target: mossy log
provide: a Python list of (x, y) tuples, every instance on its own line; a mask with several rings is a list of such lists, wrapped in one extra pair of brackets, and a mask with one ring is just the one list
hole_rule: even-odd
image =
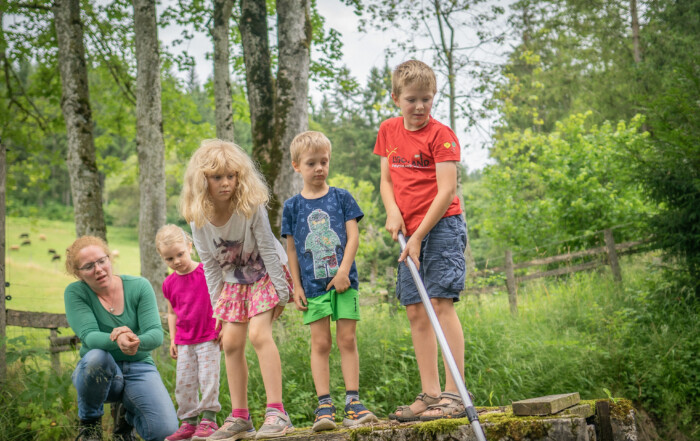
[[(596, 431), (592, 414), (595, 407), (595, 400), (581, 403), (582, 408), (573, 413), (562, 412), (544, 417), (521, 417), (513, 415), (511, 407), (491, 408), (478, 408), (480, 423), (488, 441), (596, 441)], [(468, 420), (464, 419), (443, 420), (421, 423), (399, 423), (395, 421), (381, 420), (378, 424), (364, 425), (353, 429), (341, 428), (331, 431), (315, 433), (308, 428), (299, 428), (293, 433), (285, 437), (284, 440), (336, 441), (478, 441)], [(637, 441), (634, 410), (628, 400), (617, 400), (616, 404), (611, 402), (611, 421), (614, 441)], [(589, 411), (583, 409), (586, 405)]]

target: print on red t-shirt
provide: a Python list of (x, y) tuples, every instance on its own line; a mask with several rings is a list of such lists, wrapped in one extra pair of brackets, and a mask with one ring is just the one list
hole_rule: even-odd
[[(436, 162), (460, 161), (460, 147), (456, 136), (452, 130), (431, 117), (429, 123), (420, 130), (412, 131), (405, 129), (402, 117), (396, 117), (385, 121), (381, 124), (373, 153), (387, 158), (396, 202), (401, 212), (409, 236), (413, 234), (420, 224), (437, 193)], [(457, 195), (443, 217), (460, 214), (462, 210)]]

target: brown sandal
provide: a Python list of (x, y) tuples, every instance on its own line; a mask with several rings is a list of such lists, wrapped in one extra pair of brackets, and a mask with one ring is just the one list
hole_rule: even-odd
[(431, 410), (440, 410), (440, 414), (434, 415), (420, 415), (420, 421), (429, 421), (446, 418), (447, 419), (463, 418), (467, 416), (466, 410), (463, 401), (459, 394), (448, 392), (443, 392), (439, 398), (450, 400), (445, 403), (439, 403), (430, 405), (422, 414)]
[[(426, 408), (422, 411), (415, 413), (410, 409), (410, 405), (406, 405), (398, 406), (395, 412), (388, 415), (390, 420), (396, 420), (400, 422), (407, 422), (419, 420), (422, 413), (433, 405), (439, 403), (441, 397), (435, 397), (428, 395), (425, 393), (420, 393), (416, 398), (414, 402), (421, 401), (426, 405)], [(400, 415), (396, 414), (400, 411)]]

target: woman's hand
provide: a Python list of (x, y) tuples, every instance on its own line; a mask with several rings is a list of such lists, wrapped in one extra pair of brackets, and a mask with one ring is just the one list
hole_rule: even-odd
[(130, 328), (126, 326), (122, 326), (120, 327), (114, 328), (111, 333), (110, 336), (111, 341), (117, 341), (118, 336), (124, 333), (128, 332), (132, 332)]
[(130, 331), (119, 334), (116, 341), (121, 351), (126, 355), (132, 356), (136, 354), (138, 350), (140, 344), (140, 340), (138, 336)]

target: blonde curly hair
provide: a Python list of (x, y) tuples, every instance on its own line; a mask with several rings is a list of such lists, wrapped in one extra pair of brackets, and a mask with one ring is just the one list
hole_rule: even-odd
[(179, 206), (180, 212), (187, 222), (193, 222), (198, 229), (209, 219), (213, 218), (214, 206), (208, 188), (207, 176), (218, 174), (237, 173), (237, 184), (231, 198), (230, 207), (233, 212), (241, 214), (248, 218), (252, 216), (260, 205), (267, 205), (270, 197), (268, 188), (262, 175), (246, 152), (236, 144), (218, 139), (208, 139), (201, 142), (200, 146), (191, 157), (185, 172), (184, 183)]

